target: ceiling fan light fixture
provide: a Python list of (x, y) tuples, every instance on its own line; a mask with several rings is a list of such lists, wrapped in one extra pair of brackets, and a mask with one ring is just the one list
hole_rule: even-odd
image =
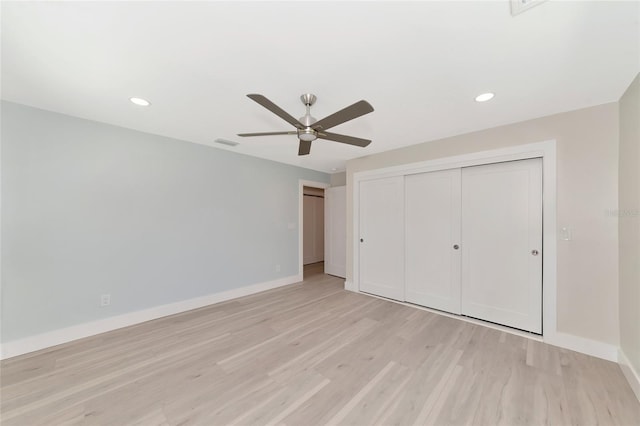
[(301, 130), (298, 132), (298, 136), (300, 140), (308, 142), (313, 141), (317, 139), (317, 135), (315, 131), (311, 129), (303, 129), (305, 130)]

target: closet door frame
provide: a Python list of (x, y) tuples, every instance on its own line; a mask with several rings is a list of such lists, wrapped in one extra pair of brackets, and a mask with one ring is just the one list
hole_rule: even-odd
[(542, 333), (544, 341), (552, 344), (565, 342), (564, 336), (557, 331), (557, 247), (556, 156), (556, 140), (512, 146), (493, 150), (483, 151), (379, 169), (363, 171), (354, 173), (350, 186), (352, 192), (349, 200), (352, 207), (352, 223), (351, 232), (347, 236), (351, 244), (352, 262), (351, 275), (345, 283), (345, 289), (359, 292), (359, 242), (358, 238), (359, 222), (359, 185), (361, 181), (386, 177), (401, 176), (442, 170), (533, 158), (542, 158), (543, 166), (543, 265), (543, 326)]

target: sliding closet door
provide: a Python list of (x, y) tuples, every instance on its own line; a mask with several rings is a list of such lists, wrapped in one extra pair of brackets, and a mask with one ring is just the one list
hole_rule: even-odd
[(404, 297), (404, 222), (403, 181), (404, 177), (400, 176), (359, 182), (359, 287), (360, 291), (366, 292), (402, 301)]
[(542, 159), (531, 159), (464, 168), (462, 174), (462, 314), (536, 333), (542, 333)]
[(447, 170), (406, 176), (405, 180), (406, 244), (406, 301), (460, 315), (460, 221), (461, 173), (460, 169)]

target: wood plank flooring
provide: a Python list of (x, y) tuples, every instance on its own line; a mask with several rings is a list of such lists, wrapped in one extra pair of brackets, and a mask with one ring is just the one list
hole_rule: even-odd
[(640, 425), (640, 405), (616, 364), (469, 323), (371, 297), (342, 290), (343, 280), (317, 273), (318, 265), (310, 267), (304, 282), (96, 336), (1, 362), (1, 420), (3, 425), (323, 425), (598, 425)]

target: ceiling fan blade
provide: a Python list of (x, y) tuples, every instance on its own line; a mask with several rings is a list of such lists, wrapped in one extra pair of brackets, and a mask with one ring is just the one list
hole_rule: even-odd
[(371, 140), (364, 139), (345, 135), (328, 132), (318, 132), (318, 138), (323, 139), (344, 143), (357, 146), (364, 147), (368, 146), (371, 142)]
[(247, 133), (237, 134), (237, 135), (242, 137), (261, 136), (282, 135), (294, 135), (298, 133), (295, 131), (283, 131), (281, 132), (267, 132), (251, 133)]
[(305, 126), (292, 116), (268, 99), (262, 95), (258, 94), (248, 94), (247, 97), (248, 97), (256, 102), (273, 113), (277, 115), (295, 127), (301, 129)]
[(306, 141), (300, 140), (299, 146), (299, 150), (298, 154), (299, 156), (303, 155), (307, 155), (310, 153), (311, 145), (312, 141)]
[(311, 127), (317, 130), (322, 131), (359, 117), (374, 111), (373, 107), (366, 101), (362, 100), (343, 109), (320, 120), (312, 125)]

